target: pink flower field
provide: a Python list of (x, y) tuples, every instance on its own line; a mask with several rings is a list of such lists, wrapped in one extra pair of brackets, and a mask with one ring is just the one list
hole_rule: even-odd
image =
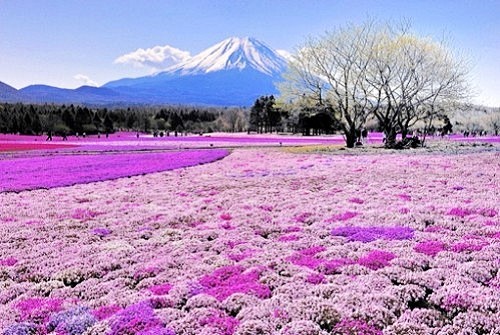
[[(499, 190), (500, 152), (496, 145), (489, 149), (458, 153), (417, 151), (390, 153), (378, 150), (367, 152), (293, 153), (281, 148), (234, 148), (229, 152), (221, 149), (110, 154), (46, 153), (29, 156), (8, 155), (0, 160), (1, 171), (12, 168), (8, 183), (2, 173), (0, 203), (0, 334), (36, 334), (248, 335), (257, 334), (295, 335), (360, 334), (500, 334), (500, 241)], [(211, 159), (167, 169), (160, 164), (169, 165), (180, 152), (190, 157), (199, 150)], [(47, 176), (50, 165), (67, 167), (65, 176)], [(93, 177), (81, 176), (81, 166), (95, 173)], [(141, 171), (123, 179), (120, 171)], [(37, 186), (16, 187), (37, 179)], [(57, 183), (71, 175), (75, 177), (71, 183)]]

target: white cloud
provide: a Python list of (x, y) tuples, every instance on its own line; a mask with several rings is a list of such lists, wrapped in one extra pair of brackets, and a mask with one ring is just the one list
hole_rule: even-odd
[(114, 64), (130, 64), (136, 67), (142, 67), (146, 66), (154, 69), (161, 70), (186, 60), (191, 57), (190, 53), (167, 45), (163, 46), (155, 46), (151, 48), (144, 49), (140, 48), (132, 52), (120, 56), (114, 60)]
[(275, 51), (286, 60), (289, 61), (293, 60), (293, 55), (289, 52), (285, 50), (279, 49)]
[(73, 78), (77, 80), (83, 84), (88, 86), (92, 86), (97, 87), (98, 85), (98, 84), (87, 76), (83, 74), (78, 74), (73, 77)]

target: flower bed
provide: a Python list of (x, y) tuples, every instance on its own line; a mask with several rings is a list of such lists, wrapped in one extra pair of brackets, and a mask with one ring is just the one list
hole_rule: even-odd
[(227, 150), (214, 149), (210, 150), (177, 151), (158, 153), (108, 154), (84, 155), (50, 155), (28, 158), (17, 158), (0, 160), (0, 192), (11, 191), (18, 191), (41, 188), (50, 188), (106, 180), (180, 168), (206, 163), (222, 158), (228, 154)]
[(500, 249), (500, 226), (497, 177), (499, 152), (478, 153), (463, 155), (344, 155), (292, 154), (270, 149), (237, 149), (223, 160), (190, 168), (55, 189), (0, 193), (0, 292), (0, 330), (9, 335), (57, 332), (75, 334), (236, 334), (316, 335), (337, 334), (402, 334), (499, 333), (500, 279), (498, 256)]
[(31, 150), (45, 150), (67, 148), (74, 148), (78, 146), (69, 144), (43, 143), (18, 143), (14, 142), (12, 143), (0, 143), (0, 152), (26, 151)]

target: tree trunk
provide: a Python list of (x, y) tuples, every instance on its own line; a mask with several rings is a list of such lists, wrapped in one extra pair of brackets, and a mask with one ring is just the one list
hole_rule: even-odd
[(408, 134), (408, 130), (407, 128), (403, 128), (402, 131), (402, 139), (405, 139), (406, 138)]
[(356, 131), (354, 130), (352, 131), (346, 131), (345, 134), (346, 142), (346, 146), (349, 148), (354, 148), (357, 140)]
[(397, 134), (395, 129), (391, 128), (384, 131), (385, 137), (385, 145), (384, 143), (385, 148), (394, 148), (396, 144), (396, 138)]

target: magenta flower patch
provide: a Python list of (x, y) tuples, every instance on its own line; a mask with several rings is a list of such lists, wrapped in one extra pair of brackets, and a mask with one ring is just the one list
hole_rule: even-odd
[(471, 210), (464, 208), (457, 207), (449, 210), (447, 214), (451, 216), (455, 216), (463, 218), (463, 217), (468, 216), (473, 214), (475, 213)]
[(410, 195), (406, 194), (400, 194), (398, 195), (399, 199), (400, 199), (404, 201), (411, 201), (411, 199), (412, 199)]
[(232, 335), (235, 331), (240, 322), (239, 320), (233, 317), (223, 315), (219, 315), (215, 314), (201, 320), (201, 326), (209, 326), (214, 329), (216, 334), (225, 335)]
[(225, 220), (227, 221), (232, 219), (232, 216), (228, 213), (224, 213), (220, 215), (220, 219)]
[(283, 242), (288, 242), (295, 241), (299, 240), (299, 236), (298, 236), (294, 234), (289, 234), (287, 235), (283, 235), (278, 238), (278, 241)]
[(16, 258), (12, 257), (7, 257), (9, 258), (0, 259), (0, 266), (13, 266), (19, 261)]
[(103, 306), (98, 308), (91, 312), (98, 320), (103, 320), (108, 318), (120, 311), (123, 309), (119, 306), (115, 305), (109, 305), (107, 306)]
[(498, 215), (498, 211), (496, 209), (490, 208), (484, 208), (477, 211), (478, 213), (479, 214), (486, 217), (494, 217)]
[(393, 253), (385, 251), (378, 250), (374, 250), (362, 257), (358, 260), (358, 264), (359, 264), (373, 270), (377, 270), (384, 267), (388, 266), (390, 261), (397, 257)]
[(73, 211), (71, 215), (71, 218), (83, 221), (86, 221), (91, 219), (95, 217), (101, 213), (87, 209), (84, 209), (78, 208)]
[(359, 227), (355, 226), (351, 227), (346, 226), (333, 229), (331, 233), (334, 236), (341, 236), (345, 237), (350, 241), (360, 241), (365, 243), (380, 239), (389, 240), (404, 240), (413, 238), (414, 231), (410, 228), (406, 227)]
[(316, 254), (320, 252), (325, 250), (325, 248), (321, 246), (316, 246), (318, 247), (313, 247), (302, 250), (294, 253), (290, 256), (285, 259), (295, 265), (307, 267), (311, 269), (314, 269), (321, 265), (324, 261), (323, 259), (316, 257)]
[(160, 284), (149, 287), (148, 290), (152, 292), (153, 294), (158, 295), (165, 295), (169, 293), (172, 288), (172, 285), (167, 283), (163, 284)]
[(340, 213), (342, 214), (337, 214), (325, 220), (326, 223), (332, 223), (338, 221), (346, 221), (358, 216), (358, 214), (360, 213), (347, 211), (348, 212)]
[(366, 322), (362, 320), (348, 319), (342, 319), (333, 329), (333, 334), (357, 335), (382, 335), (383, 333), (382, 331), (375, 327), (366, 323)]
[(326, 281), (326, 279), (324, 275), (320, 273), (312, 273), (306, 278), (306, 282), (312, 284), (316, 285), (327, 282)]
[(489, 243), (485, 241), (480, 241), (469, 240), (465, 241), (459, 242), (451, 246), (451, 251), (459, 253), (464, 252), (472, 252), (481, 251), (485, 246), (489, 245)]
[(435, 256), (440, 252), (447, 249), (444, 243), (440, 241), (424, 241), (426, 242), (421, 242), (416, 244), (414, 248), (415, 251), (421, 253), (434, 257)]
[(306, 212), (302, 213), (301, 213), (295, 216), (294, 216), (293, 220), (298, 223), (304, 223), (308, 222), (310, 218), (312, 215), (312, 213)]
[(355, 264), (356, 262), (350, 259), (346, 258), (340, 258), (338, 259), (334, 259), (325, 261), (320, 264), (317, 268), (318, 270), (327, 275), (331, 275), (339, 273), (341, 268), (346, 265)]
[(107, 236), (111, 234), (111, 231), (109, 229), (105, 228), (94, 228), (91, 233), (97, 236), (102, 238)]
[(20, 315), (20, 321), (28, 321), (37, 323), (41, 324), (47, 322), (52, 314), (61, 311), (62, 309), (63, 300), (59, 299), (45, 298), (28, 298), (18, 302), (16, 305)]
[(200, 293), (205, 293), (213, 296), (221, 301), (235, 293), (243, 293), (253, 295), (262, 298), (270, 298), (271, 292), (269, 288), (259, 282), (260, 271), (256, 270), (244, 272), (245, 269), (241, 266), (226, 266), (215, 270), (211, 275), (206, 275), (199, 280), (201, 287)]
[(349, 202), (359, 204), (363, 204), (364, 202), (364, 200), (356, 197), (354, 198), (349, 199)]

